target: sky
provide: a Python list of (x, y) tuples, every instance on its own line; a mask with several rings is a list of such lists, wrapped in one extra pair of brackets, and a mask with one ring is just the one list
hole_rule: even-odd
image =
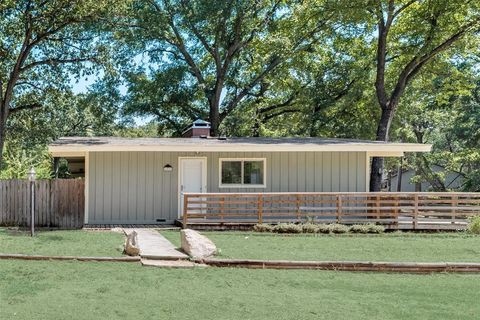
[[(71, 77), (71, 81), (72, 89), (75, 94), (79, 94), (88, 92), (88, 88), (102, 75), (94, 75), (86, 77), (78, 78)], [(150, 116), (144, 117), (133, 117), (136, 126), (144, 125), (153, 120), (154, 118)], [(121, 86), (120, 91), (122, 95), (126, 94), (127, 90), (127, 86)]]
[(96, 76), (90, 76), (92, 77), (76, 79), (75, 78), (71, 78), (71, 82), (74, 94), (86, 93), (88, 90), (88, 86), (92, 85), (95, 81), (96, 80)]

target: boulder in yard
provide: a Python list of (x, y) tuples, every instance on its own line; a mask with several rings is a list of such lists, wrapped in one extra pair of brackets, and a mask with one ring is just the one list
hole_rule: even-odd
[(189, 255), (194, 258), (205, 258), (213, 255), (217, 253), (217, 249), (214, 243), (209, 239), (198, 232), (190, 229), (182, 229), (181, 232), (181, 247), (183, 251)]
[(128, 234), (125, 243), (124, 251), (127, 255), (132, 256), (138, 256), (139, 254), (139, 249), (137, 239), (137, 235), (136, 231), (132, 231), (132, 232)]

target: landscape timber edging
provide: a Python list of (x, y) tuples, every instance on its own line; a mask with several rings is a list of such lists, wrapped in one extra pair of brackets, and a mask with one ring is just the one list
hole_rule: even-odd
[(222, 267), (234, 267), (264, 269), (314, 269), (321, 270), (375, 272), (394, 272), (417, 273), (450, 272), (480, 273), (480, 263), (448, 262), (440, 262), (436, 263), (428, 262), (376, 262), (354, 261), (298, 261), (276, 260), (260, 260), (238, 259), (220, 259), (199, 259), (193, 260), (197, 263), (203, 263), (211, 266)]
[(39, 255), (15, 254), (4, 254), (0, 253), (0, 260), (6, 260), (10, 259), (21, 260), (52, 260), (69, 261), (73, 260), (82, 261), (109, 262), (140, 262), (142, 258), (138, 257), (99, 257), (77, 256), (61, 256)]

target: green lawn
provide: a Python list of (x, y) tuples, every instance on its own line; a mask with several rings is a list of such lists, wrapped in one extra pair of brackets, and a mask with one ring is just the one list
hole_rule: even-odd
[[(221, 251), (217, 258), (272, 259), (301, 260), (334, 260), (371, 261), (407, 261), (430, 262), (480, 262), (480, 237), (463, 233), (431, 233), (427, 234), (409, 233), (390, 233), (378, 235), (290, 235), (268, 234), (248, 232), (204, 232), (217, 246)], [(180, 236), (178, 231), (162, 231), (161, 233), (178, 246), (180, 245)]]
[(108, 263), (25, 261), (0, 261), (0, 319), (208, 319), (426, 319), (476, 319), (480, 313), (478, 298), (480, 275), (448, 274), (418, 275), (409, 274), (357, 273), (305, 270), (260, 270), (225, 268), (189, 269), (164, 269), (143, 267), (135, 263)]
[(64, 255), (87, 256), (122, 256), (124, 236), (122, 233), (117, 233), (105, 231), (84, 231), (80, 230), (68, 231), (51, 231), (37, 232), (34, 238), (31, 238), (28, 233), (0, 228), (0, 253), (15, 253), (26, 254), (49, 255)]

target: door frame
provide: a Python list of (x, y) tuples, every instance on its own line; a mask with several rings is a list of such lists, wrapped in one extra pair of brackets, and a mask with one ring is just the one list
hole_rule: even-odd
[(182, 156), (178, 158), (178, 185), (177, 190), (178, 206), (178, 210), (177, 218), (180, 218), (183, 213), (182, 210), (182, 193), (181, 188), (183, 173), (182, 164), (182, 160), (202, 160), (202, 193), (207, 193), (207, 157), (203, 156), (202, 157), (192, 156)]

